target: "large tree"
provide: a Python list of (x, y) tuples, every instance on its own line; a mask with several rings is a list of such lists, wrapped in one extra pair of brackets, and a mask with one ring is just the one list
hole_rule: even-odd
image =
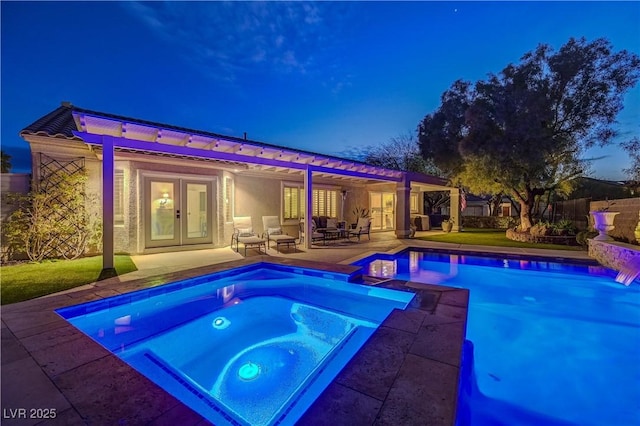
[[(429, 174), (435, 176), (442, 176), (442, 172), (436, 167), (431, 159), (427, 159), (421, 155), (420, 149), (417, 139), (414, 135), (407, 133), (391, 138), (388, 142), (374, 146), (365, 147), (360, 149), (357, 158), (366, 163), (391, 169)], [(434, 213), (440, 208), (448, 204), (450, 199), (450, 193), (447, 191), (431, 191), (424, 193), (423, 205), (425, 213)]]
[(631, 160), (631, 164), (629, 168), (623, 170), (631, 181), (636, 186), (640, 185), (640, 137), (635, 137), (628, 141), (623, 142), (621, 145), (623, 149), (627, 151)]
[(557, 51), (544, 44), (523, 56), (518, 64), (509, 64), (498, 75), (490, 74), (487, 79), (474, 83), (458, 80), (442, 95), (440, 107), (422, 120), (418, 127), (420, 148), (425, 157), (433, 160), (435, 165), (476, 193), (494, 194), (504, 192), (512, 196), (520, 205), (521, 230), (526, 231), (532, 226), (532, 211), (537, 198), (550, 191), (559, 194), (570, 191), (573, 180), (584, 172), (584, 151), (595, 144), (604, 145), (610, 143), (615, 135), (615, 119), (622, 106), (623, 94), (637, 83), (640, 73), (640, 57), (627, 51), (613, 52), (610, 42), (602, 38), (591, 42), (572, 38)]
[(418, 142), (415, 136), (407, 133), (391, 138), (388, 142), (374, 146), (368, 146), (360, 149), (356, 155), (358, 159), (366, 163), (391, 169), (424, 173), (435, 175), (440, 175), (440, 171), (434, 166), (433, 162), (424, 158), (421, 154)]

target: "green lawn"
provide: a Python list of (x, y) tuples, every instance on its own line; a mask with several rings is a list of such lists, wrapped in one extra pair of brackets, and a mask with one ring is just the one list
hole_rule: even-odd
[(465, 228), (463, 232), (455, 232), (444, 234), (440, 234), (417, 238), (422, 240), (460, 244), (494, 246), (509, 247), (530, 248), (579, 251), (582, 248), (578, 246), (570, 246), (550, 244), (527, 243), (514, 241), (507, 239), (505, 235), (505, 230)]
[[(32, 262), (15, 265), (3, 266), (0, 273), (0, 296), (2, 305), (19, 302), (41, 296), (54, 293), (97, 281), (100, 277), (102, 266), (102, 255), (72, 260), (61, 260), (45, 261), (40, 263)], [(116, 255), (115, 260), (115, 268), (118, 276), (138, 269), (128, 255)]]

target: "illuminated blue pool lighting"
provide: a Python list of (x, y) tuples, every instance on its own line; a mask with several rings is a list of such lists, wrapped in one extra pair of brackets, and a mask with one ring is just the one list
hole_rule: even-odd
[[(409, 293), (348, 283), (337, 274), (333, 279), (315, 275), (323, 272), (299, 269), (300, 273), (260, 266), (247, 269), (224, 271), (223, 275), (197, 278), (59, 310), (64, 318), (215, 425), (241, 425), (264, 426), (294, 424), (357, 352), (394, 308), (404, 309), (414, 296)], [(128, 318), (126, 328), (120, 325), (122, 318)]]
[(223, 330), (229, 327), (231, 323), (227, 318), (223, 317), (216, 317), (213, 321), (212, 325), (215, 329), (222, 330)]
[(243, 364), (240, 368), (238, 372), (239, 377), (243, 380), (248, 381), (254, 380), (260, 373), (261, 369), (259, 365), (250, 361), (246, 362), (248, 363)]
[(429, 252), (409, 251), (393, 256), (373, 256), (358, 262), (369, 275), (469, 289), (468, 317), (457, 412), (457, 426), (490, 426), (503, 425), (534, 426), (567, 426), (640, 425), (640, 409), (638, 403), (640, 392), (640, 288), (638, 280), (628, 288), (615, 282), (616, 272), (594, 264), (560, 263), (543, 259), (523, 259)]

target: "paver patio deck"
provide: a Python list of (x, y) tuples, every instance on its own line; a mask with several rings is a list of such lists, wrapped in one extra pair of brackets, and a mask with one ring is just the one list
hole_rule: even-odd
[[(2, 307), (2, 423), (8, 425), (55, 424), (66, 425), (99, 424), (201, 425), (209, 423), (57, 315), (55, 309), (250, 263), (262, 261), (313, 266), (335, 270), (353, 270), (348, 264), (374, 252), (396, 252), (408, 246), (470, 250), (470, 246), (461, 246), (415, 240), (397, 240), (387, 233), (373, 235), (372, 242), (326, 247), (292, 253), (269, 250), (269, 256), (249, 254), (246, 259), (229, 249), (219, 249), (140, 256), (133, 256), (139, 271), (54, 295)], [(301, 419), (301, 424), (320, 425), (360, 424), (364, 425), (405, 424), (450, 425), (454, 423), (462, 344), (465, 337), (468, 290), (391, 280), (385, 286), (413, 291), (418, 295), (405, 311), (395, 310)], [(501, 253), (588, 259), (584, 252), (557, 251), (487, 247), (473, 250)], [(55, 419), (15, 418), (24, 408), (28, 417), (31, 409), (55, 409)]]

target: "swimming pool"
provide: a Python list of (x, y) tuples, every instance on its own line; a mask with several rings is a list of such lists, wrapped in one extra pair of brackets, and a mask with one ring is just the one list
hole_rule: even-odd
[(258, 425), (293, 424), (303, 414), (394, 308), (404, 309), (414, 294), (348, 283), (345, 275), (267, 264), (258, 264), (57, 310), (65, 319), (216, 425)]
[(377, 255), (355, 263), (364, 267), (366, 274), (470, 289), (467, 331), (457, 421), (459, 425), (640, 425), (640, 285), (624, 286), (615, 282), (615, 272), (598, 266), (561, 263), (537, 259), (494, 258), (429, 252), (407, 251), (394, 256)]

